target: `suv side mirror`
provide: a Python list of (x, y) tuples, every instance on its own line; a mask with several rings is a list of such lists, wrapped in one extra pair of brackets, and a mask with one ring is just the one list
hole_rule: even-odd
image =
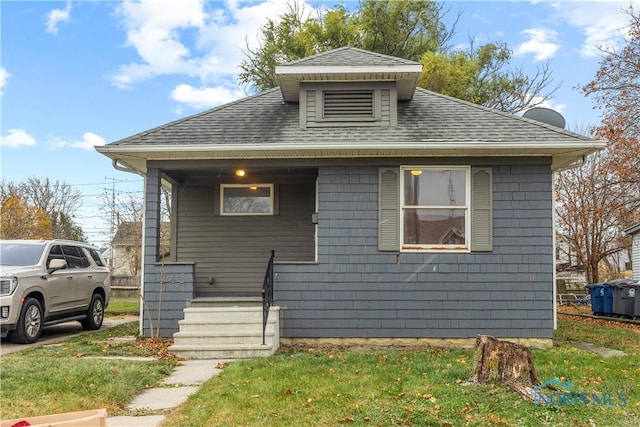
[(64, 269), (68, 266), (66, 260), (62, 259), (52, 259), (49, 264), (48, 273), (51, 273), (57, 270)]

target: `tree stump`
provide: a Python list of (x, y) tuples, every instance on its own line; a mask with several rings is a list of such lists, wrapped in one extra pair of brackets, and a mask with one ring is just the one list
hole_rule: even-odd
[(490, 383), (504, 385), (528, 399), (534, 401), (533, 387), (541, 384), (535, 371), (532, 353), (527, 347), (510, 342), (498, 340), (491, 336), (480, 335), (476, 340), (476, 344), (474, 352), (473, 372), (467, 383), (472, 384), (485, 384)]

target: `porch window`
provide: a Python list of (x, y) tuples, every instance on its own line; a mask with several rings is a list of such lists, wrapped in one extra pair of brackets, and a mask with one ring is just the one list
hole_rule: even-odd
[(273, 184), (222, 184), (220, 193), (221, 203), (221, 215), (274, 215), (274, 188)]

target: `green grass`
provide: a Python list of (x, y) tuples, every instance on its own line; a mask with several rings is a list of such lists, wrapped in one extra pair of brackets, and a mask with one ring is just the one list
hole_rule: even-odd
[(585, 318), (580, 318), (576, 316), (560, 316), (558, 320), (558, 329), (555, 335), (556, 339), (571, 341), (583, 341), (609, 348), (632, 352), (640, 356), (640, 326), (624, 323), (618, 323), (606, 320)]
[(611, 325), (596, 325), (570, 319), (561, 319), (559, 335), (563, 340), (588, 340), (628, 351), (630, 355), (606, 359), (595, 354), (575, 349), (566, 343), (549, 350), (534, 350), (534, 361), (538, 375), (543, 382), (553, 378), (563, 381), (570, 379), (575, 390), (581, 393), (623, 395), (626, 399), (626, 406), (537, 406), (505, 388), (491, 385), (471, 386), (462, 384), (470, 377), (472, 366), (472, 350), (430, 348), (406, 350), (384, 350), (354, 351), (335, 349), (283, 352), (272, 357), (231, 363), (220, 376), (210, 380), (182, 406), (169, 415), (163, 426), (295, 426), (304, 425), (335, 426), (344, 424), (367, 425), (468, 426), (504, 425), (509, 426), (640, 426), (640, 350), (631, 342), (640, 340), (638, 331)]
[[(273, 357), (231, 362), (221, 375), (210, 380), (183, 405), (169, 414), (163, 426), (336, 426), (344, 424), (362, 425), (473, 426), (640, 426), (640, 328), (561, 316), (557, 336), (561, 343), (550, 350), (534, 350), (534, 364), (542, 382), (554, 378), (564, 381), (570, 379), (574, 388), (581, 393), (623, 395), (626, 399), (626, 406), (536, 406), (503, 386), (464, 386), (472, 371), (472, 350), (429, 348), (402, 350), (398, 349), (358, 351), (341, 348), (285, 349)], [(63, 342), (4, 356), (0, 360), (0, 418), (5, 419), (106, 407), (110, 416), (126, 413), (125, 405), (148, 387), (158, 386), (177, 363), (166, 355), (166, 342), (139, 339), (120, 343), (112, 338), (138, 336), (137, 326), (135, 322), (70, 338)], [(576, 349), (569, 345), (569, 341), (586, 341), (626, 351), (628, 356), (605, 359), (596, 354)], [(153, 361), (139, 362), (95, 358), (99, 356), (154, 356)]]
[(140, 309), (140, 299), (137, 297), (132, 297), (128, 298), (112, 298), (110, 301), (105, 313), (107, 316), (128, 315), (132, 315), (136, 316), (139, 315)]
[[(106, 408), (109, 415), (116, 415), (123, 412), (126, 404), (149, 387), (156, 385), (171, 372), (176, 362), (166, 356), (163, 344), (156, 341), (138, 340), (118, 344), (111, 338), (126, 336), (136, 336), (138, 332), (134, 322), (86, 334), (58, 343), (3, 356), (0, 360), (0, 419), (6, 419), (101, 408)], [(138, 361), (95, 358), (111, 356), (155, 356), (151, 361)]]

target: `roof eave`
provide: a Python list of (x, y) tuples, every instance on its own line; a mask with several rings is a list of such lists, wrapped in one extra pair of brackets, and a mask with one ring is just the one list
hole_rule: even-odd
[(628, 228), (623, 230), (624, 233), (628, 235), (633, 235), (637, 233), (640, 233), (640, 223), (638, 223)]
[(99, 146), (96, 150), (117, 162), (124, 164), (134, 173), (146, 173), (146, 162), (150, 160), (203, 160), (295, 159), (310, 158), (323, 159), (332, 158), (367, 157), (371, 158), (380, 157), (531, 157), (547, 156), (552, 158), (552, 170), (558, 170), (569, 167), (582, 160), (588, 155), (604, 147), (605, 143), (594, 140), (580, 144), (562, 142), (541, 144), (503, 143), (480, 141), (470, 141), (457, 143), (443, 142), (402, 143), (391, 146), (387, 144), (358, 143), (346, 144), (305, 144), (304, 146), (288, 144), (246, 144), (204, 145), (142, 146)]
[(288, 102), (299, 102), (300, 82), (355, 82), (378, 81), (395, 81), (397, 84), (399, 100), (408, 100), (413, 97), (422, 69), (422, 64), (410, 65), (381, 66), (380, 65), (362, 66), (276, 66), (276, 74), (283, 99)]

